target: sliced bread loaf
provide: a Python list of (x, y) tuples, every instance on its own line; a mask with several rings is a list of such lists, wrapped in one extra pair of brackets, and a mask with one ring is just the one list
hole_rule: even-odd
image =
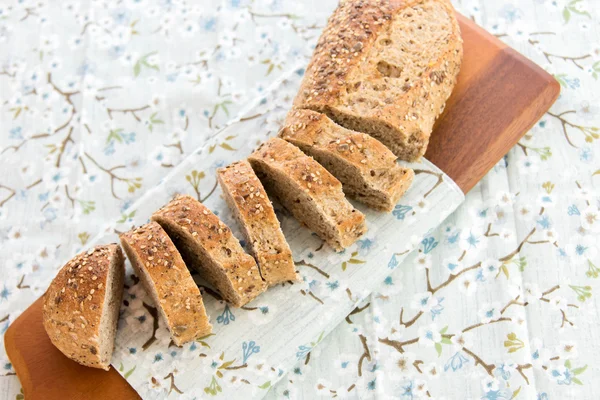
[(43, 322), (45, 329), (53, 344), (66, 356), (83, 365), (108, 370), (110, 366), (123, 291), (124, 275), (124, 258), (120, 248), (116, 243), (96, 247), (75, 257), (62, 267), (44, 295), (43, 312)]
[(336, 250), (340, 251), (349, 246), (367, 231), (364, 215), (353, 207), (346, 199), (343, 192), (341, 183), (323, 167), (311, 157), (304, 154), (300, 149), (280, 138), (272, 138), (260, 146), (248, 159), (269, 193), (275, 195), (283, 206), (287, 208), (299, 221), (316, 233)]
[(225, 300), (237, 307), (241, 307), (256, 297), (266, 289), (265, 283), (262, 279), (258, 268), (253, 258), (244, 252), (239, 242), (233, 235), (228, 227), (204, 205), (191, 196), (183, 195), (176, 198), (152, 215), (152, 219), (161, 225), (171, 238), (181, 253), (186, 263), (197, 270), (201, 276), (218, 290)]
[(459, 27), (449, 0), (417, 0), (395, 1), (383, 0), (361, 1), (343, 0), (330, 18), (319, 40), (294, 103), (295, 108), (305, 108), (325, 113), (344, 127), (369, 134), (377, 138), (403, 160), (415, 161), (425, 153), (434, 122), (441, 112), (455, 84), (462, 60), (462, 40)]
[(147, 291), (151, 296), (163, 319), (166, 323), (174, 343), (179, 346), (211, 333), (212, 328), (205, 310), (202, 298), (199, 290), (175, 246), (161, 226), (154, 221), (125, 233), (120, 236), (121, 243), (136, 273)]
[(390, 150), (377, 140), (366, 134), (348, 130), (338, 125), (325, 115), (311, 110), (292, 110), (288, 115), (284, 126), (280, 132), (280, 137), (295, 145), (307, 154), (313, 157), (342, 183), (344, 192), (350, 197), (362, 202), (378, 210), (392, 211), (400, 198), (409, 187), (414, 177), (414, 172), (410, 169), (402, 167), (396, 162), (397, 158)]
[(261, 183), (247, 161), (243, 159), (217, 171), (220, 184), (226, 201), (241, 226), (250, 251), (257, 261), (262, 277), (270, 286), (287, 281), (293, 281), (297, 279), (292, 253), (286, 241), (271, 203)]

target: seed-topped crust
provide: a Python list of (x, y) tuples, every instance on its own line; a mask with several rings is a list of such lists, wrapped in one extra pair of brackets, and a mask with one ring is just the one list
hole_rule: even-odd
[[(313, 158), (306, 155), (298, 148), (282, 139), (274, 137), (262, 144), (248, 159), (253, 168), (261, 179), (266, 178), (263, 182), (267, 188), (273, 192), (284, 206), (294, 214), (295, 218), (307, 226), (338, 251), (348, 247), (366, 232), (365, 217), (346, 200), (340, 182)], [(268, 174), (276, 174), (282, 177), (282, 181), (274, 182), (268, 182)], [(284, 185), (290, 188), (291, 193), (283, 189)], [(312, 217), (305, 213), (310, 212)]]
[(165, 319), (174, 343), (179, 346), (211, 333), (212, 328), (205, 310), (200, 292), (178, 251), (169, 237), (157, 222), (152, 222), (125, 233), (120, 236), (121, 241), (131, 262), (147, 291), (151, 294)]
[[(54, 345), (68, 357), (83, 365), (97, 368), (108, 369), (110, 360), (102, 360), (101, 348), (101, 320), (105, 303), (105, 297), (110, 294), (106, 291), (110, 265), (114, 262), (118, 269), (115, 273), (120, 274), (120, 283), (124, 279), (123, 254), (118, 244), (109, 244), (95, 247), (76, 256), (61, 268), (44, 295), (43, 314), (43, 321), (45, 329)], [(122, 293), (122, 287), (114, 289), (119, 291), (119, 301), (116, 307), (120, 306), (120, 297)]]
[(260, 181), (247, 160), (233, 163), (226, 167), (218, 170), (218, 178), (226, 200), (241, 226), (251, 251), (257, 262), (263, 278), (270, 286), (287, 281), (295, 281), (297, 277), (291, 251), (282, 232), (272, 205)]
[[(169, 234), (189, 265), (197, 269), (201, 276), (215, 286), (226, 300), (236, 306), (241, 306), (250, 301), (265, 290), (266, 286), (260, 275), (259, 270), (253, 258), (244, 252), (239, 242), (224, 223), (204, 205), (191, 196), (183, 195), (176, 198), (152, 215), (152, 219), (160, 224)], [(218, 273), (224, 273), (221, 278), (214, 274)], [(214, 267), (208, 270), (207, 263)]]
[(342, 0), (330, 19), (318, 42), (293, 106), (323, 112), (345, 127), (370, 134), (380, 140), (402, 159), (410, 161), (417, 160), (425, 153), (434, 122), (443, 110), (446, 101), (455, 85), (463, 54), (460, 29), (449, 0)]
[(341, 181), (347, 195), (370, 206), (380, 210), (391, 211), (412, 182), (415, 173), (410, 168), (404, 168), (397, 164), (397, 157), (383, 144), (369, 135), (346, 129), (338, 125), (325, 115), (311, 110), (292, 109), (289, 113), (285, 123), (279, 134), (280, 137), (297, 146), (309, 155), (313, 157)]

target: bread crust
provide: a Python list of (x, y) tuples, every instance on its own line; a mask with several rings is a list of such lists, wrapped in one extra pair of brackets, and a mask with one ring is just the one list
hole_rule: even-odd
[[(44, 296), (43, 305), (43, 325), (52, 343), (66, 356), (79, 363), (86, 366), (108, 370), (110, 366), (110, 360), (103, 362), (100, 349), (100, 325), (104, 303), (110, 266), (114, 257), (118, 269), (117, 273), (121, 274), (120, 281), (124, 280), (124, 258), (120, 247), (116, 244), (109, 244), (95, 247), (85, 252), (80, 253), (63, 266), (51, 283)], [(117, 289), (122, 297), (123, 287)]]
[(231, 164), (217, 171), (217, 176), (226, 201), (238, 221), (242, 227), (242, 231), (248, 243), (247, 247), (256, 259), (263, 279), (270, 285), (274, 285), (287, 281), (294, 281), (298, 279), (291, 251), (282, 231), (272, 205), (263, 186), (246, 159)]
[[(415, 173), (409, 168), (404, 168), (397, 164), (397, 157), (383, 144), (369, 135), (346, 129), (338, 125), (325, 115), (311, 110), (294, 109), (289, 112), (284, 125), (279, 133), (280, 137), (297, 146), (309, 155), (316, 159), (342, 182), (345, 194), (378, 210), (391, 211), (401, 197), (410, 186)], [(334, 159), (343, 171), (336, 175), (336, 171), (329, 168), (326, 162), (319, 158), (325, 155), (330, 159)], [(374, 196), (364, 196), (365, 191), (371, 192)]]
[[(299, 91), (294, 102), (294, 107), (309, 109), (325, 113), (346, 127), (357, 130), (351, 121), (343, 122), (344, 116), (364, 119), (366, 125), (372, 124), (379, 129), (361, 130), (376, 137), (402, 159), (414, 161), (420, 158), (425, 152), (435, 120), (442, 112), (446, 101), (455, 85), (463, 55), (462, 40), (454, 9), (448, 0), (378, 0), (356, 1), (345, 0), (341, 2), (330, 18), (319, 40), (305, 74)], [(378, 41), (380, 37), (387, 35), (387, 30), (407, 9), (433, 3), (441, 6), (449, 17), (451, 34), (447, 41), (447, 47), (436, 60), (431, 61), (420, 77), (402, 89), (402, 95), (383, 90), (375, 98), (361, 95), (361, 82), (378, 82), (384, 87), (391, 80), (377, 69), (377, 52), (385, 53)], [(392, 53), (396, 59), (402, 60), (403, 54), (396, 48), (395, 53), (385, 50), (388, 57)]]
[[(148, 293), (155, 293), (157, 302), (156, 306), (160, 308), (174, 343), (179, 346), (212, 333), (212, 328), (207, 315), (199, 289), (175, 246), (167, 234), (157, 222), (151, 222), (147, 224), (120, 235), (120, 240), (137, 275), (142, 278), (142, 275), (151, 279), (142, 279), (144, 285)], [(144, 268), (144, 273), (139, 269)]]
[[(309, 227), (330, 244), (335, 250), (340, 251), (354, 243), (367, 230), (364, 215), (353, 207), (346, 199), (343, 192), (341, 183), (313, 158), (306, 155), (298, 148), (282, 139), (274, 137), (261, 145), (248, 159), (255, 171), (266, 167), (283, 173), (297, 189), (298, 194), (304, 194), (309, 197), (311, 204), (320, 212), (324, 219), (329, 221), (332, 229), (336, 231), (335, 237), (326, 237), (323, 232), (317, 230), (312, 222), (307, 220), (305, 216), (283, 201), (282, 196), (278, 196), (283, 205), (290, 210), (299, 221)], [(335, 215), (325, 215), (323, 210), (335, 208)]]
[[(209, 282), (218, 289), (221, 284), (230, 287), (235, 295), (229, 296), (226, 291), (220, 290), (221, 294), (225, 299), (236, 307), (240, 307), (252, 300), (266, 289), (266, 285), (260, 275), (258, 267), (252, 257), (244, 252), (238, 240), (233, 235), (230, 229), (214, 214), (205, 206), (194, 198), (188, 195), (183, 195), (177, 197), (152, 215), (152, 220), (157, 222), (169, 233), (167, 226), (170, 222), (180, 227), (185, 234), (184, 240), (203, 250), (208, 256), (218, 264), (227, 277), (227, 282)], [(196, 268), (203, 278), (209, 279), (199, 262), (187, 263)], [(173, 242), (177, 242), (172, 236)]]

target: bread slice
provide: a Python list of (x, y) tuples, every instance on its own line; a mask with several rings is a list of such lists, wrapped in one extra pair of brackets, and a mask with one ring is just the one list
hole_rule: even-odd
[(410, 186), (414, 177), (414, 172), (408, 168), (404, 168), (397, 164), (397, 157), (386, 147), (371, 136), (346, 129), (338, 125), (325, 115), (311, 110), (292, 110), (289, 114), (279, 136), (298, 147), (304, 152), (314, 158), (341, 182), (346, 195), (376, 209), (386, 211), (392, 211), (400, 198)]
[(218, 180), (223, 191), (225, 200), (241, 226), (250, 251), (258, 263), (261, 275), (268, 285), (274, 285), (287, 281), (294, 281), (298, 279), (291, 251), (285, 239), (272, 205), (261, 183), (248, 162), (243, 159), (217, 171)]
[(61, 268), (44, 295), (43, 304), (43, 325), (53, 345), (69, 358), (83, 365), (108, 370), (110, 366), (123, 291), (124, 275), (124, 257), (117, 243), (95, 247), (78, 255)]
[(152, 215), (152, 219), (161, 225), (171, 238), (189, 266), (193, 267), (200, 273), (201, 277), (205, 279), (218, 290), (225, 300), (237, 307), (241, 307), (256, 297), (266, 289), (266, 285), (253, 258), (244, 252), (239, 242), (233, 235), (228, 227), (215, 215), (201, 203), (191, 196), (184, 195), (176, 198)]
[(374, 0), (370, 1), (342, 1), (331, 17), (319, 40), (294, 103), (295, 108), (312, 109), (326, 114), (339, 124), (353, 130), (367, 133), (377, 138), (403, 160), (415, 161), (425, 153), (435, 120), (444, 109), (445, 103), (455, 85), (463, 54), (460, 30), (450, 0), (409, 0), (403, 1)]
[(160, 225), (155, 222), (151, 222), (145, 225), (120, 235), (121, 243), (137, 275), (140, 279), (146, 290), (151, 296), (163, 319), (166, 323), (174, 343), (179, 346), (212, 333), (212, 327), (207, 316), (200, 292), (174, 244)]
[(341, 183), (323, 167), (311, 157), (304, 154), (300, 149), (280, 138), (272, 138), (260, 146), (248, 159), (254, 169), (268, 191), (277, 197), (281, 204), (285, 207), (302, 223), (317, 234), (337, 251), (341, 251), (352, 244), (367, 231), (364, 215), (353, 207), (346, 199), (343, 192)]

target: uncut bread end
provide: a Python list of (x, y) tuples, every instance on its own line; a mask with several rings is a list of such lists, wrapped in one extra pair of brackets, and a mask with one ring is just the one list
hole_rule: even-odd
[(341, 251), (351, 245), (366, 232), (365, 217), (346, 200), (340, 182), (316, 161), (291, 144), (279, 138), (272, 138), (257, 149), (248, 159), (253, 168), (269, 193), (273, 194), (294, 216), (298, 220), (318, 235), (337, 251)]
[(204, 306), (201, 294), (190, 273), (175, 246), (160, 225), (154, 222), (145, 225), (125, 233), (120, 236), (121, 243), (137, 275), (140, 279), (146, 290), (151, 296), (170, 332), (172, 340), (178, 347), (198, 338), (204, 337), (212, 332), (212, 328)]
[(85, 366), (109, 370), (112, 356), (123, 291), (124, 275), (124, 257), (117, 243), (95, 247), (78, 255), (62, 267), (44, 295), (43, 310), (43, 325), (51, 341), (65, 356)]
[(266, 290), (266, 284), (262, 279), (257, 265), (253, 258), (244, 252), (238, 240), (234, 237), (229, 228), (215, 215), (201, 203), (191, 196), (185, 195), (176, 198), (152, 215), (152, 220), (160, 224), (170, 237), (180, 252), (186, 264), (196, 269), (202, 277), (218, 290), (223, 298), (228, 302), (237, 307), (241, 307)]
[(454, 10), (449, 0), (412, 0), (393, 2), (386, 0), (374, 0), (369, 2), (342, 1), (331, 17), (319, 40), (305, 74), (294, 104), (296, 108), (309, 109), (324, 113), (340, 125), (353, 130), (370, 134), (387, 146), (402, 160), (415, 161), (425, 154), (433, 127), (456, 83), (463, 55), (462, 40)]
[(398, 201), (410, 186), (414, 177), (414, 173), (411, 169), (400, 166), (397, 162), (397, 157), (383, 144), (367, 134), (356, 132), (342, 127), (323, 114), (309, 110), (290, 110), (279, 136), (298, 147), (307, 154), (313, 157), (342, 183), (344, 192), (350, 197), (378, 210), (391, 212)]
[(291, 250), (284, 236), (272, 205), (260, 181), (247, 161), (243, 160), (229, 165), (217, 171), (217, 175), (225, 200), (241, 227), (251, 253), (257, 261), (262, 277), (269, 285), (274, 285), (288, 281), (294, 281), (298, 279), (296, 272)]

